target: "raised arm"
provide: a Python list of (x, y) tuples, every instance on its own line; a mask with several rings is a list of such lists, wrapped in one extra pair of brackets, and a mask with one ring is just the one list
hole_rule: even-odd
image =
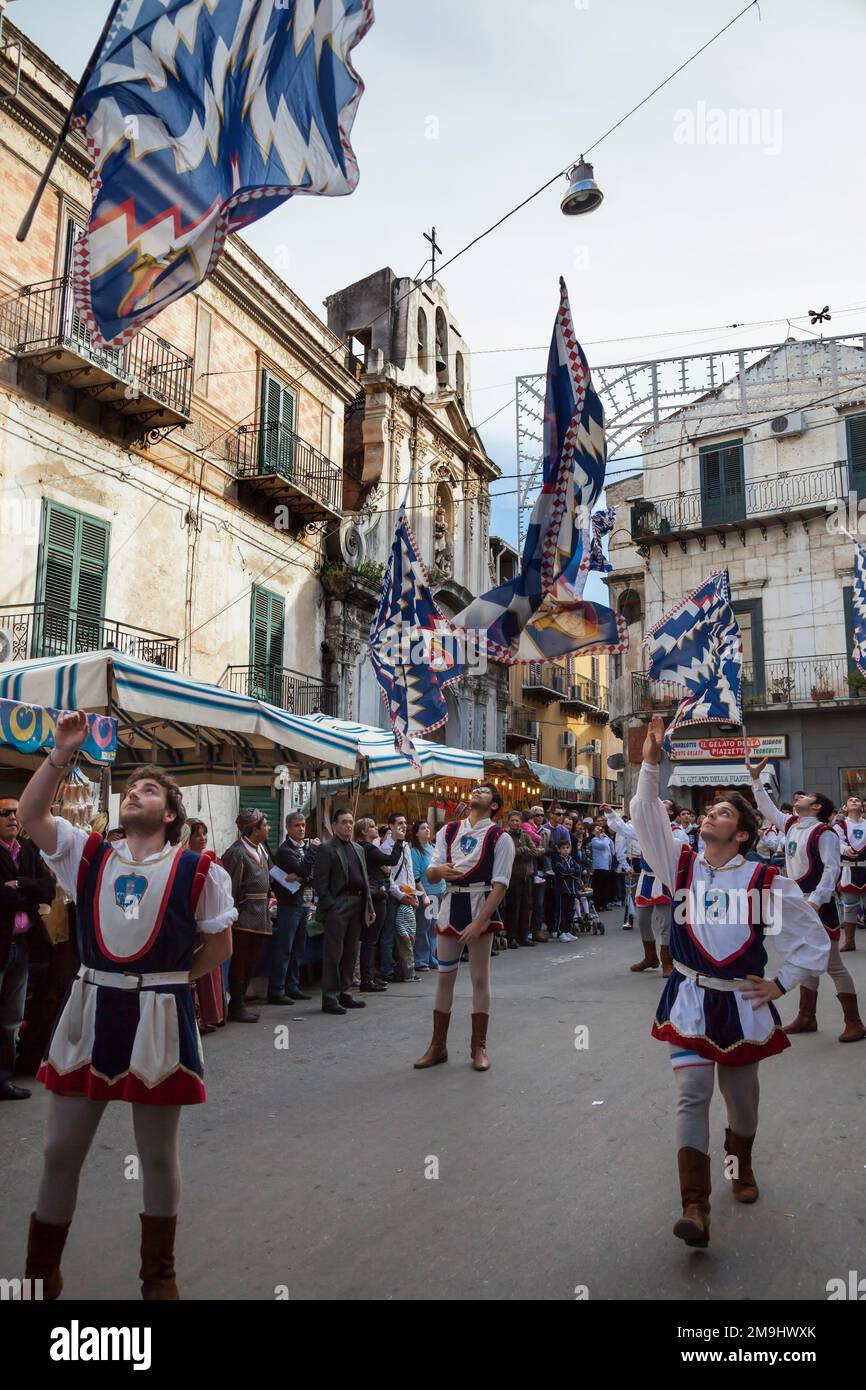
[(788, 816), (775, 805), (760, 780), (760, 774), (768, 763), (766, 758), (753, 766), (747, 757), (746, 764), (752, 779), (752, 788), (758, 810), (776, 829), (784, 830)]
[(22, 826), (39, 849), (50, 856), (57, 850), (57, 831), (55, 819), (51, 813), (51, 806), (55, 798), (59, 781), (67, 773), (75, 755), (87, 738), (88, 728), (86, 715), (83, 711), (63, 712), (58, 719), (55, 731), (54, 746), (45, 761), (31, 777), (20, 799), (18, 815)]
[(669, 888), (674, 888), (681, 847), (673, 836), (667, 812), (659, 797), (660, 767), (664, 734), (664, 724), (660, 715), (653, 715), (643, 747), (643, 761), (639, 777), (637, 790), (630, 807), (632, 823), (644, 858), (654, 874)]

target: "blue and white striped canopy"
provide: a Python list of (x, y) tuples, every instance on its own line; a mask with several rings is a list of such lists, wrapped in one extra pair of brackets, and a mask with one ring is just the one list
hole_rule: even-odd
[(392, 731), (318, 715), (295, 715), (264, 702), (110, 650), (77, 655), (42, 658), (0, 666), (0, 697), (29, 704), (106, 713), (118, 718), (118, 756), (113, 770), (123, 777), (138, 763), (155, 761), (183, 784), (259, 785), (278, 763), (299, 769), (355, 773), (363, 759), (370, 788), (406, 783), (408, 776), (471, 778), (484, 776), (484, 753), (450, 748), (424, 739), (416, 742), (423, 772), (413, 774), (404, 757), (395, 751)]

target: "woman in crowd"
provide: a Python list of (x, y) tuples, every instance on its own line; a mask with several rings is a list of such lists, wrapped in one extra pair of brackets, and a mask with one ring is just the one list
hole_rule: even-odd
[[(201, 1034), (208, 1034), (225, 1024), (226, 1007), (223, 966), (219, 966), (197, 980), (192, 985)], [(216, 854), (207, 848), (209, 832), (208, 827), (202, 820), (193, 818), (186, 822), (190, 833), (186, 848), (205, 857), (219, 864)]]
[(355, 839), (362, 849), (365, 857), (370, 888), (376, 915), (374, 923), (363, 926), (360, 949), (360, 992), (384, 992), (387, 988), (386, 983), (374, 975), (374, 958), (385, 919), (388, 897), (388, 882), (390, 869), (399, 863), (402, 852), (402, 842), (395, 842), (390, 851), (383, 851), (379, 846), (380, 834), (375, 821), (372, 817), (360, 817), (355, 826)]
[(425, 873), (434, 852), (428, 820), (417, 820), (412, 823), (410, 843), (415, 883), (420, 896), (416, 912), (415, 965), (416, 971), (427, 971), (435, 967), (435, 922), (445, 887), (445, 883), (430, 884)]

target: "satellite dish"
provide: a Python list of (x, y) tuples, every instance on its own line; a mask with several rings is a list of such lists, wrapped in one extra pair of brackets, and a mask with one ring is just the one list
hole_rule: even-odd
[(620, 753), (616, 753), (607, 757), (607, 765), (610, 770), (617, 771), (623, 770), (625, 766), (625, 761), (624, 754)]

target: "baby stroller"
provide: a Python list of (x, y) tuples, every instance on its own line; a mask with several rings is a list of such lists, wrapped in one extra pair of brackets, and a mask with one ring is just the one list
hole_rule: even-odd
[(596, 935), (605, 933), (605, 928), (596, 909), (591, 884), (591, 871), (585, 868), (581, 877), (579, 893), (577, 900), (578, 910), (580, 914), (577, 927), (578, 933)]

